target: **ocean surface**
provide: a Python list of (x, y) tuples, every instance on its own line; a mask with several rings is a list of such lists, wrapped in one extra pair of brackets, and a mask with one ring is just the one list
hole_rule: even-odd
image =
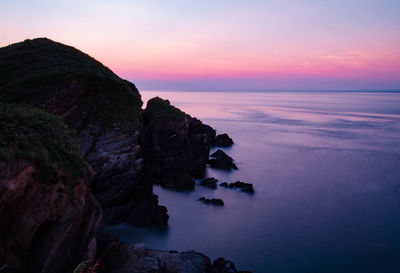
[[(377, 273), (400, 272), (400, 93), (390, 92), (141, 92), (144, 103), (155, 95), (170, 100), (172, 104), (217, 129), (217, 133), (229, 133), (236, 145), (223, 150), (235, 160), (239, 170), (229, 172), (207, 168), (207, 177), (215, 177), (222, 182), (234, 182), (238, 180), (254, 184), (254, 195), (223, 188), (212, 190), (198, 185), (194, 192), (180, 193), (154, 186), (154, 191), (159, 197), (159, 203), (167, 207), (170, 215), (169, 226), (164, 230), (137, 229), (123, 225), (108, 228), (126, 242), (144, 242), (149, 248), (165, 250), (198, 250), (214, 259), (221, 256), (233, 261), (238, 269), (272, 273), (291, 272), (323, 273), (328, 272), (372, 272)], [(214, 207), (197, 201), (201, 196), (224, 199), (225, 207)]]

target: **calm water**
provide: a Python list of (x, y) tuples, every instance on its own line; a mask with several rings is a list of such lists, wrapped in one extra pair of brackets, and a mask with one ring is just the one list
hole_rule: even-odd
[[(160, 204), (167, 206), (170, 217), (168, 229), (162, 231), (130, 228), (125, 226), (109, 228), (127, 242), (145, 242), (149, 248), (182, 251), (194, 249), (204, 253), (212, 258), (222, 256), (235, 262), (238, 268), (262, 272), (306, 272), (310, 273), (335, 272), (400, 272), (400, 93), (322, 92), (194, 92), (142, 92), (143, 101), (158, 95), (217, 129), (219, 133), (227, 132), (237, 144), (225, 151), (236, 160), (239, 170), (230, 172), (207, 169), (208, 176), (229, 182), (240, 180), (254, 184), (256, 194), (252, 195), (222, 188), (212, 190), (197, 186), (195, 192), (179, 193), (155, 187), (154, 191), (159, 197)], [(195, 200), (202, 196), (224, 199), (225, 206), (221, 208), (205, 205)]]

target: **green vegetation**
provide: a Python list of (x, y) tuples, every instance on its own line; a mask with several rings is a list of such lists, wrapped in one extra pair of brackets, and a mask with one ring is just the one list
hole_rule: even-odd
[(63, 122), (61, 118), (48, 114), (40, 110), (25, 106), (0, 103), (0, 160), (10, 164), (17, 160), (27, 160), (33, 162), (37, 168), (35, 175), (41, 181), (45, 183), (52, 183), (58, 181), (58, 171), (62, 170), (71, 180), (76, 181), (81, 177), (89, 172), (87, 165), (80, 156), (78, 146), (72, 133)]
[(185, 117), (185, 113), (183, 112), (179, 109), (171, 105), (169, 101), (168, 100), (164, 100), (158, 97), (155, 97), (148, 101), (146, 109), (146, 112), (154, 117), (158, 119), (169, 120), (175, 120), (182, 119)]
[[(130, 132), (140, 124), (142, 102), (139, 92), (133, 84), (120, 78), (109, 69), (88, 55), (72, 47), (55, 42), (45, 38), (40, 38), (11, 45), (0, 49), (0, 101), (11, 103), (23, 103), (42, 108), (45, 102), (49, 101), (58, 91), (67, 89), (71, 86), (77, 86), (85, 91), (74, 105), (79, 107), (79, 119), (84, 112), (91, 114), (90, 122), (95, 122), (105, 129), (115, 125)], [(65, 96), (70, 95), (66, 92)]]
[(117, 84), (113, 81), (105, 78), (98, 78), (94, 79), (89, 79), (91, 82), (87, 90), (79, 99), (76, 103), (79, 107), (79, 113), (87, 112), (92, 113), (93, 118), (92, 121), (105, 129), (111, 128), (116, 126), (128, 132), (133, 132), (141, 122), (141, 109), (142, 103), (140, 98), (138, 99), (133, 84), (127, 82), (123, 85)]
[[(102, 77), (108, 78), (120, 81), (120, 79), (110, 70), (99, 62), (82, 52), (72, 47), (57, 43), (45, 38), (38, 38), (40, 39), (29, 40), (11, 45), (0, 49), (0, 98), (15, 102), (20, 102), (26, 99), (31, 100), (33, 96), (34, 98), (52, 91), (61, 84), (66, 84), (79, 75)], [(13, 88), (18, 86), (18, 89)]]

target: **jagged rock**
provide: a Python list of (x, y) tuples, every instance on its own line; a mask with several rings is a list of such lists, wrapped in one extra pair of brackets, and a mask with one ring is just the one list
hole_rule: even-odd
[(233, 145), (234, 143), (232, 139), (225, 133), (226, 134), (221, 134), (216, 136), (215, 141), (215, 145), (221, 147), (228, 147)]
[[(0, 49), (0, 100), (5, 102), (29, 104), (41, 108), (47, 112), (61, 116), (69, 127), (76, 131), (82, 155), (93, 168), (95, 175), (91, 182), (91, 186), (95, 196), (104, 210), (104, 218), (107, 223), (130, 222), (144, 223), (152, 226), (151, 220), (142, 211), (143, 204), (150, 205), (152, 213), (161, 213), (157, 219), (164, 219), (164, 226), (168, 219), (165, 208), (159, 206), (152, 191), (152, 185), (146, 181), (143, 151), (139, 142), (142, 129), (141, 99), (137, 89), (133, 84), (120, 78), (109, 69), (89, 56), (74, 48), (44, 38), (40, 38), (11, 45)], [(153, 225), (159, 225), (161, 221), (157, 220)], [(136, 211), (141, 215), (135, 215)]]
[(225, 187), (229, 187), (228, 183), (226, 182), (222, 182), (224, 183), (219, 184), (220, 186)]
[(201, 184), (202, 186), (210, 188), (215, 189), (217, 188), (217, 184), (218, 180), (214, 178), (207, 178), (203, 180), (200, 182), (200, 186)]
[(213, 168), (228, 170), (234, 169), (238, 169), (236, 165), (233, 163), (233, 159), (226, 154), (226, 153), (219, 149), (217, 151), (212, 154), (211, 155), (212, 158), (208, 160), (209, 165)]
[(191, 117), (180, 110), (171, 105), (169, 101), (157, 97), (148, 101), (147, 106), (144, 112), (144, 127), (145, 131), (142, 142), (144, 143), (147, 166), (147, 179), (166, 188), (171, 188), (177, 190), (193, 190), (195, 183), (192, 176), (198, 176), (202, 174), (205, 168), (209, 153), (211, 140), (215, 135), (215, 131), (210, 127), (201, 123), (201, 121)]
[(30, 107), (0, 104), (0, 256), (0, 266), (7, 265), (4, 271), (8, 273), (25, 272), (51, 272), (70, 273), (77, 264), (86, 259), (95, 257), (96, 243), (95, 233), (101, 218), (101, 210), (91, 193), (87, 183), (91, 173), (86, 163), (81, 159), (77, 145), (71, 133), (59, 118)]
[(204, 197), (202, 197), (197, 200), (204, 202), (206, 204), (210, 204), (218, 206), (224, 206), (224, 202), (220, 199), (216, 199), (212, 198), (213, 199), (208, 199)]

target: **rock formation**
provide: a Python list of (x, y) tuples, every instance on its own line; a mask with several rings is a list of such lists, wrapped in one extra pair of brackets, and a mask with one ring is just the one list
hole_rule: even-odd
[(107, 235), (102, 235), (99, 239), (99, 256), (102, 262), (100, 273), (186, 273), (245, 273), (245, 271), (238, 271), (233, 263), (222, 258), (219, 258), (212, 263), (208, 257), (201, 253), (194, 251), (181, 252), (173, 251), (161, 251), (148, 249), (144, 244), (137, 244), (129, 245), (120, 241), (117, 236)]
[(225, 133), (226, 134), (221, 134), (216, 136), (215, 141), (215, 146), (224, 147), (228, 147), (233, 145), (234, 143), (232, 139)]
[(210, 167), (220, 169), (229, 170), (234, 169), (238, 169), (234, 162), (232, 158), (228, 156), (225, 152), (219, 149), (217, 151), (210, 155), (211, 159), (208, 160)]
[(110, 224), (124, 222), (138, 226), (166, 226), (168, 217), (166, 208), (158, 205), (158, 201), (152, 190), (153, 183), (180, 190), (193, 188), (193, 177), (202, 176), (209, 154), (210, 146), (215, 140), (215, 130), (170, 105), (168, 101), (157, 98), (151, 100), (143, 112), (140, 94), (133, 84), (120, 78), (96, 60), (76, 49), (41, 37), (0, 48), (0, 269), (10, 273), (25, 272), (59, 273), (70, 272), (84, 260), (98, 256), (105, 258), (104, 253), (113, 257), (110, 261), (103, 261), (108, 272), (193, 272), (218, 269), (219, 263), (214, 267), (207, 257), (197, 252), (180, 253), (155, 251), (136, 245), (133, 252), (124, 243), (118, 243), (116, 248), (111, 244), (97, 248), (96, 232), (103, 210), (103, 223)]
[(40, 108), (50, 113), (62, 116), (66, 124), (76, 132), (82, 155), (95, 171), (95, 175), (91, 182), (92, 191), (104, 210), (104, 222), (111, 224), (122, 222), (145, 226), (164, 225), (168, 222), (167, 208), (158, 206), (157, 198), (152, 192), (152, 185), (145, 181), (142, 147), (139, 142), (139, 135), (142, 128), (142, 121), (141, 110), (142, 102), (137, 89), (132, 83), (121, 79), (110, 70), (89, 56), (74, 48), (44, 38), (40, 38), (11, 45), (0, 49), (0, 101), (29, 104)]
[(252, 184), (239, 181), (236, 181), (236, 182), (228, 184), (227, 182), (224, 182), (220, 184), (220, 186), (233, 189), (237, 189), (241, 191), (250, 193), (254, 193), (254, 189)]
[(218, 206), (224, 206), (224, 204), (223, 200), (219, 199), (213, 199), (215, 198), (210, 199), (203, 197), (202, 197), (197, 200), (201, 201), (206, 204), (210, 204)]
[(217, 188), (217, 184), (218, 180), (213, 177), (211, 178), (207, 178), (201, 181), (200, 184), (201, 185), (205, 187), (206, 187), (210, 188), (215, 189)]
[(205, 168), (209, 154), (211, 141), (215, 138), (215, 131), (209, 126), (204, 124), (197, 119), (193, 118), (171, 105), (169, 101), (157, 97), (148, 101), (147, 106), (144, 112), (144, 140), (147, 168), (146, 172), (149, 180), (164, 187), (179, 190), (193, 190), (195, 183), (192, 177), (201, 176)]
[(0, 266), (6, 266), (5, 272), (72, 272), (74, 264), (79, 263), (82, 259), (93, 258), (95, 254), (96, 244), (95, 233), (101, 217), (101, 210), (91, 193), (87, 184), (88, 178), (91, 174), (89, 168), (79, 155), (79, 151), (71, 132), (65, 126), (60, 119), (40, 111), (26, 107), (5, 104), (1, 103), (0, 108)]

